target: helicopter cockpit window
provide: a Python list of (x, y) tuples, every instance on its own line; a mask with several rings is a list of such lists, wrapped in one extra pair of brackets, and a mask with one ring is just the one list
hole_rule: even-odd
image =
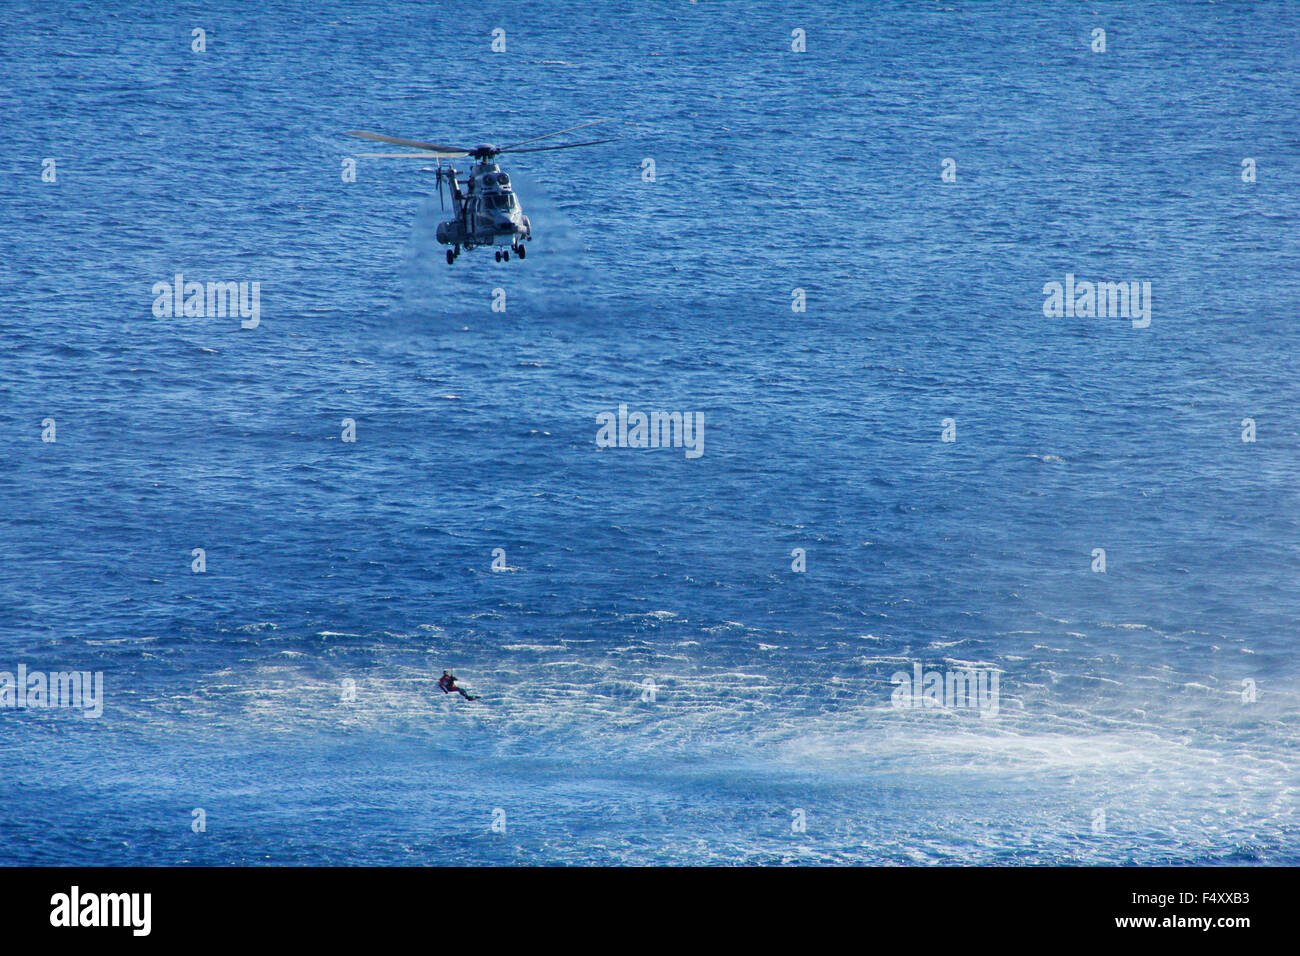
[(513, 194), (503, 193), (486, 194), (483, 199), (484, 204), (487, 209), (502, 210), (512, 210), (516, 207), (517, 202)]

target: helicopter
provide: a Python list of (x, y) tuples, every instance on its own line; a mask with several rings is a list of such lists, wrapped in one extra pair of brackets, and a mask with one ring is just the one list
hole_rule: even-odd
[[(446, 250), (446, 261), (450, 266), (462, 252), (481, 246), (506, 247), (494, 249), (497, 262), (508, 261), (512, 250), (520, 260), (526, 258), (525, 242), (532, 241), (532, 227), (513, 190), (509, 175), (496, 163), (496, 157), (505, 153), (523, 153), (574, 148), (615, 141), (607, 139), (553, 146), (518, 148), (526, 144), (608, 121), (603, 118), (500, 147), (488, 144), (467, 148), (429, 143), (363, 131), (347, 131), (347, 135), (416, 149), (422, 152), (357, 154), (369, 158), (437, 159), (437, 166), (433, 169), (439, 192), (440, 205), (444, 210), (443, 189), (445, 183), (450, 193), (454, 217), (439, 224), (436, 231), (437, 242), (451, 247)], [(442, 160), (468, 157), (474, 160), (465, 179), (458, 179), (462, 171), (450, 165), (443, 167)]]

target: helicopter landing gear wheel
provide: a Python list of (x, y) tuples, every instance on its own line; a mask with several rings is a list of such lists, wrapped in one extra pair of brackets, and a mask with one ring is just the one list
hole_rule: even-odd
[(515, 251), (517, 255), (521, 260), (526, 258), (526, 252), (525, 248), (522, 243), (515, 245)]
[(446, 261), (449, 266), (454, 262), (456, 257), (454, 252), (449, 248), (446, 252)]
[(501, 260), (501, 250), (495, 250), (495, 260), (499, 263)]
[(502, 250), (502, 257), (503, 261), (509, 261), (510, 255), (508, 250)]

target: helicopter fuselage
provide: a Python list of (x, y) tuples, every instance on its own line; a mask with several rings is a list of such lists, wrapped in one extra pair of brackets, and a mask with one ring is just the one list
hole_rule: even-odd
[(449, 180), (454, 217), (439, 224), (436, 234), (437, 241), (442, 244), (467, 249), (483, 246), (507, 246), (517, 250), (524, 241), (532, 240), (529, 218), (524, 215), (507, 173), (503, 172), (497, 163), (488, 160), (473, 164), (466, 179), (457, 179), (458, 171), (453, 168), (441, 173)]

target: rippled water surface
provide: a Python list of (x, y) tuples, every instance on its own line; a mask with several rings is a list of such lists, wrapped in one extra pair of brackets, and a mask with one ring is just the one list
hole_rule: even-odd
[[(1297, 863), (1300, 362), (1297, 358), (1300, 23), (1293, 8), (1229, 3), (1034, 4), (472, 3), (295, 4), (52, 3), (0, 9), (0, 668), (103, 671), (103, 716), (38, 708), (0, 709), (0, 863)], [(536, 233), (527, 260), (498, 264), (480, 249), (448, 268), (432, 235), (441, 211), (426, 164), (360, 159), (354, 184), (341, 175), (358, 127), (443, 143), (511, 142), (604, 116), (617, 143), (504, 158)], [(999, 674), (998, 713), (891, 706), (896, 672), (974, 667)], [(704, 414), (703, 452), (596, 447), (597, 415), (619, 407)], [(259, 282), (261, 319), (155, 317), (153, 285), (180, 272), (190, 279)], [(1086, 280), (1151, 282), (1149, 328), (1119, 317), (1044, 317), (1044, 284)], [(482, 700), (444, 697), (434, 682), (450, 667)]]

